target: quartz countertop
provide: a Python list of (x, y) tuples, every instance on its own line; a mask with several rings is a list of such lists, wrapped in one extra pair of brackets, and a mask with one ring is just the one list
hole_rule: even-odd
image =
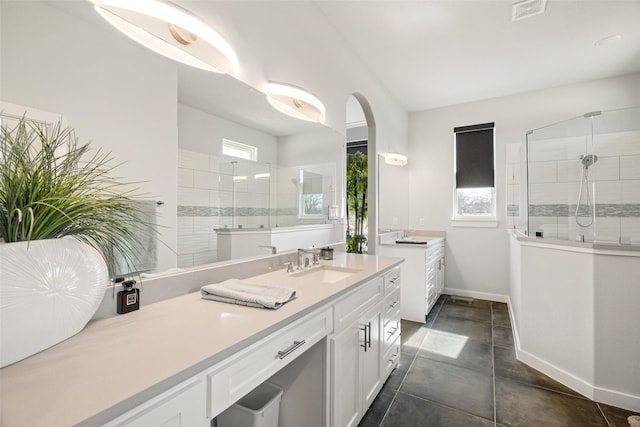
[(347, 278), (333, 283), (315, 283), (304, 277), (294, 277), (283, 269), (244, 279), (249, 282), (285, 286), (296, 290), (298, 297), (277, 310), (259, 309), (205, 300), (197, 292), (155, 303), (128, 314), (92, 321), (80, 333), (57, 345), (0, 370), (0, 425), (6, 427), (92, 425), (101, 424), (122, 414), (154, 396), (161, 393), (307, 314), (330, 303), (340, 296), (366, 282), (371, 276), (385, 272), (401, 263), (401, 258), (336, 253), (335, 259), (320, 264), (360, 270)]
[(441, 241), (446, 237), (444, 232), (430, 231), (393, 231), (391, 232), (380, 234), (379, 241), (380, 245), (387, 246), (393, 246), (415, 248), (428, 248), (430, 244), (436, 243)]

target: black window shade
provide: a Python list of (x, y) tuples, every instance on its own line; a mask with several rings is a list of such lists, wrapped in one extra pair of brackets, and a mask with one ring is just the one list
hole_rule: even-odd
[(456, 188), (481, 188), (494, 187), (494, 151), (493, 131), (494, 123), (487, 123), (483, 124), (453, 128), (456, 135)]

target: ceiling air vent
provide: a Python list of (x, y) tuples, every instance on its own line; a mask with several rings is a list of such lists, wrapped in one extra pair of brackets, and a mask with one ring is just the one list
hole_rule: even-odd
[(547, 0), (523, 0), (514, 2), (512, 9), (512, 20), (513, 22), (534, 16), (540, 14), (544, 13), (546, 6)]

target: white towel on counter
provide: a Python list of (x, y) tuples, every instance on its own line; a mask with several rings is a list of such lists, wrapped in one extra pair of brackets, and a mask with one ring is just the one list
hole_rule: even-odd
[(290, 301), (296, 297), (296, 291), (288, 288), (249, 283), (238, 279), (229, 279), (220, 283), (206, 285), (202, 287), (200, 291), (203, 298), (223, 302), (260, 308), (266, 308), (277, 309), (287, 302)]

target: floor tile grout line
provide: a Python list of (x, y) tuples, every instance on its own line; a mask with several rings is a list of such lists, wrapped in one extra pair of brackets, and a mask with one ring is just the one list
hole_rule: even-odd
[[(484, 420), (488, 421), (492, 421), (492, 420), (464, 410), (462, 409), (447, 405), (441, 402), (413, 394), (405, 392), (398, 391), (398, 393), (418, 399), (423, 401), (428, 402), (434, 405), (467, 415)], [(449, 427), (448, 425), (444, 427)]]
[(492, 369), (493, 391), (493, 410), (494, 426), (497, 427), (497, 410), (496, 387), (495, 360), (495, 351), (494, 347), (495, 343), (494, 341), (495, 339), (493, 330), (494, 324), (494, 318), (493, 301), (491, 304), (491, 353)]
[(603, 417), (605, 421), (609, 427), (613, 427), (609, 421), (609, 420), (600, 406), (599, 402), (596, 402), (594, 401), (600, 413)]

